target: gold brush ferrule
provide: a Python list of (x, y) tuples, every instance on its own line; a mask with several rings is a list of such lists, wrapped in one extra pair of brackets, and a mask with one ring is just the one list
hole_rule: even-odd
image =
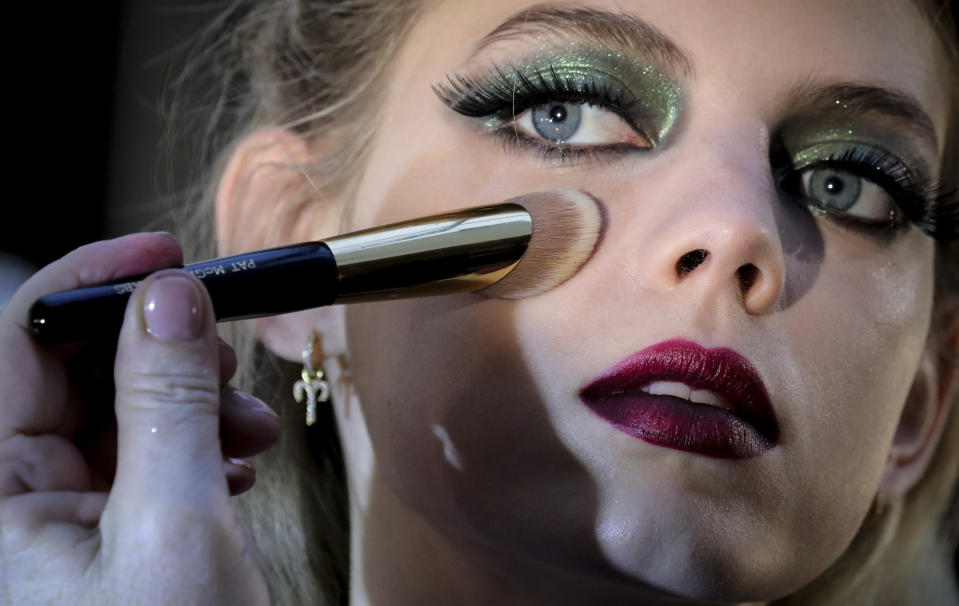
[(335, 302), (391, 299), (472, 291), (494, 284), (512, 269), (526, 250), (533, 231), (532, 218), (522, 206), (510, 202), (498, 205), (474, 208), (365, 230), (324, 240), (336, 260), (338, 272), (338, 295)]

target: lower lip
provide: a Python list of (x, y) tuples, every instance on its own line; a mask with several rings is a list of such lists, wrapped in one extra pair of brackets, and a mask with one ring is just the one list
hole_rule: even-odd
[(619, 430), (651, 444), (717, 458), (746, 458), (761, 455), (773, 447), (774, 443), (762, 435), (751, 425), (726, 410), (706, 404), (701, 404), (670, 396), (639, 393), (583, 398), (588, 407)]

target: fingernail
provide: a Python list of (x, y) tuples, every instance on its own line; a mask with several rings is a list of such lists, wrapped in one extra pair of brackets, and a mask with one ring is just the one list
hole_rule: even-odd
[(246, 459), (238, 458), (233, 458), (231, 457), (226, 460), (231, 464), (245, 468), (251, 471), (255, 471), (255, 467), (252, 462)]
[(237, 405), (252, 412), (269, 416), (274, 418), (278, 418), (278, 414), (263, 401), (247, 393), (238, 391), (234, 391), (231, 395)]
[(158, 278), (150, 286), (144, 300), (144, 314), (147, 332), (160, 341), (180, 341), (193, 339), (199, 337), (202, 331), (202, 307), (200, 294), (195, 284), (184, 276), (172, 275)]

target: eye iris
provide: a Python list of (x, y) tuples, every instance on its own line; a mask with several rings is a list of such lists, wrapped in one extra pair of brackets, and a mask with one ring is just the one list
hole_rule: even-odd
[(807, 194), (812, 198), (834, 209), (844, 211), (852, 207), (859, 199), (862, 187), (861, 178), (846, 172), (829, 169), (819, 169), (814, 171), (810, 177)]
[(576, 104), (560, 104), (554, 103), (537, 106), (532, 109), (532, 119), (535, 130), (542, 137), (551, 141), (563, 142), (569, 139), (577, 132), (581, 119), (581, 107)]

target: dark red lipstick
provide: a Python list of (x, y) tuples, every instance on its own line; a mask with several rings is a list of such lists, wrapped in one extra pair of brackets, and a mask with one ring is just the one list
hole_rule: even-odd
[[(653, 345), (625, 359), (583, 389), (579, 396), (590, 409), (621, 431), (655, 445), (720, 458), (747, 458), (765, 453), (777, 444), (779, 430), (767, 391), (759, 374), (745, 357), (728, 348), (707, 349), (691, 341), (676, 339)], [(692, 396), (712, 403), (695, 402), (680, 396), (657, 393), (663, 391), (681, 391), (686, 388), (671, 384), (681, 384), (691, 390), (710, 390)]]

